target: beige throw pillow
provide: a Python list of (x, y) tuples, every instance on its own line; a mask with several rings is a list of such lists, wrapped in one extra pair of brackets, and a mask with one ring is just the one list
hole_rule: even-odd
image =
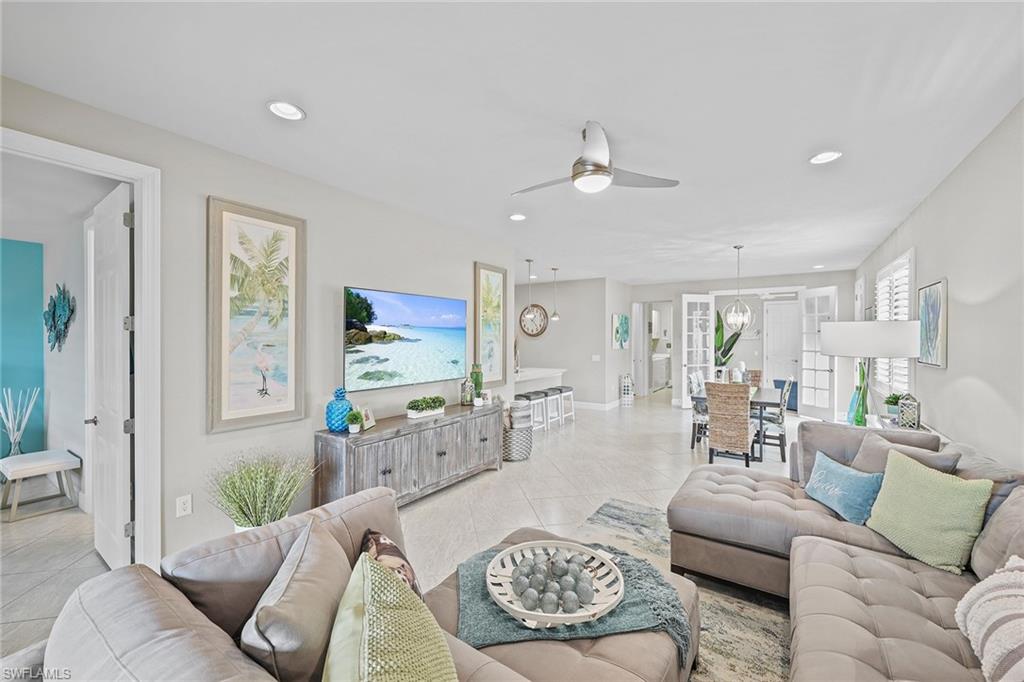
[(352, 572), (347, 556), (341, 546), (315, 519), (311, 519), (291, 547), (277, 574), (258, 602), (252, 616), (243, 627), (240, 648), (281, 681), (320, 679), (328, 642), (338, 605)]
[(944, 473), (954, 473), (962, 454), (956, 451), (945, 450), (939, 452), (912, 446), (893, 443), (876, 433), (870, 433), (865, 436), (855, 457), (850, 463), (851, 467), (860, 471), (870, 473), (881, 473), (885, 471), (889, 450), (895, 450), (928, 467)]

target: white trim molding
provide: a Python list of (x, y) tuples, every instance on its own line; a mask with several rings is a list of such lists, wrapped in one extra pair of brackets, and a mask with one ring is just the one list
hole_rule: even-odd
[(161, 393), (161, 271), (160, 250), (161, 244), (160, 169), (4, 127), (0, 129), (0, 147), (7, 152), (132, 184), (135, 219), (135, 286), (135, 560), (158, 571), (162, 552), (162, 500), (161, 477), (162, 454)]
[(575, 403), (575, 407), (579, 409), (601, 411), (607, 411), (615, 409), (619, 406), (620, 401), (617, 399), (606, 403), (585, 402), (577, 401)]

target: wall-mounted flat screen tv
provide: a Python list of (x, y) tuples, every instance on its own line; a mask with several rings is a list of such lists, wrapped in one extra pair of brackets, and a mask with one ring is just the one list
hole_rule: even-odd
[(459, 379), (466, 377), (466, 315), (467, 305), (465, 300), (345, 287), (344, 384), (348, 392)]

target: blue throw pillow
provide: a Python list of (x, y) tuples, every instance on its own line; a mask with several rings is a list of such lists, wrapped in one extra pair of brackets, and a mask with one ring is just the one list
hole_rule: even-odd
[(883, 473), (865, 473), (839, 463), (819, 451), (816, 455), (814, 468), (806, 486), (805, 491), (808, 496), (830, 508), (847, 521), (863, 526), (871, 514), (871, 510), (882, 484)]

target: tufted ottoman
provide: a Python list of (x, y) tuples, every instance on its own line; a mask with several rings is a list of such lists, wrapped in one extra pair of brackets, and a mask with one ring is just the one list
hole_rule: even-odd
[(815, 537), (798, 537), (792, 543), (792, 577), (790, 603), (792, 636), (791, 651), (791, 682), (817, 682), (821, 680), (983, 681), (980, 665), (967, 639), (959, 632), (953, 615), (958, 601), (978, 579), (972, 574), (956, 575), (912, 560)]
[(712, 576), (785, 597), (789, 595), (789, 560), (791, 544), (795, 536), (810, 535), (829, 538), (890, 554), (904, 556), (900, 550), (870, 529), (844, 521), (828, 508), (808, 497), (798, 483), (781, 476), (729, 465), (704, 465), (696, 467), (670, 502), (667, 511), (668, 524), (671, 529), (671, 557), (673, 568), (677, 573), (692, 573)]

